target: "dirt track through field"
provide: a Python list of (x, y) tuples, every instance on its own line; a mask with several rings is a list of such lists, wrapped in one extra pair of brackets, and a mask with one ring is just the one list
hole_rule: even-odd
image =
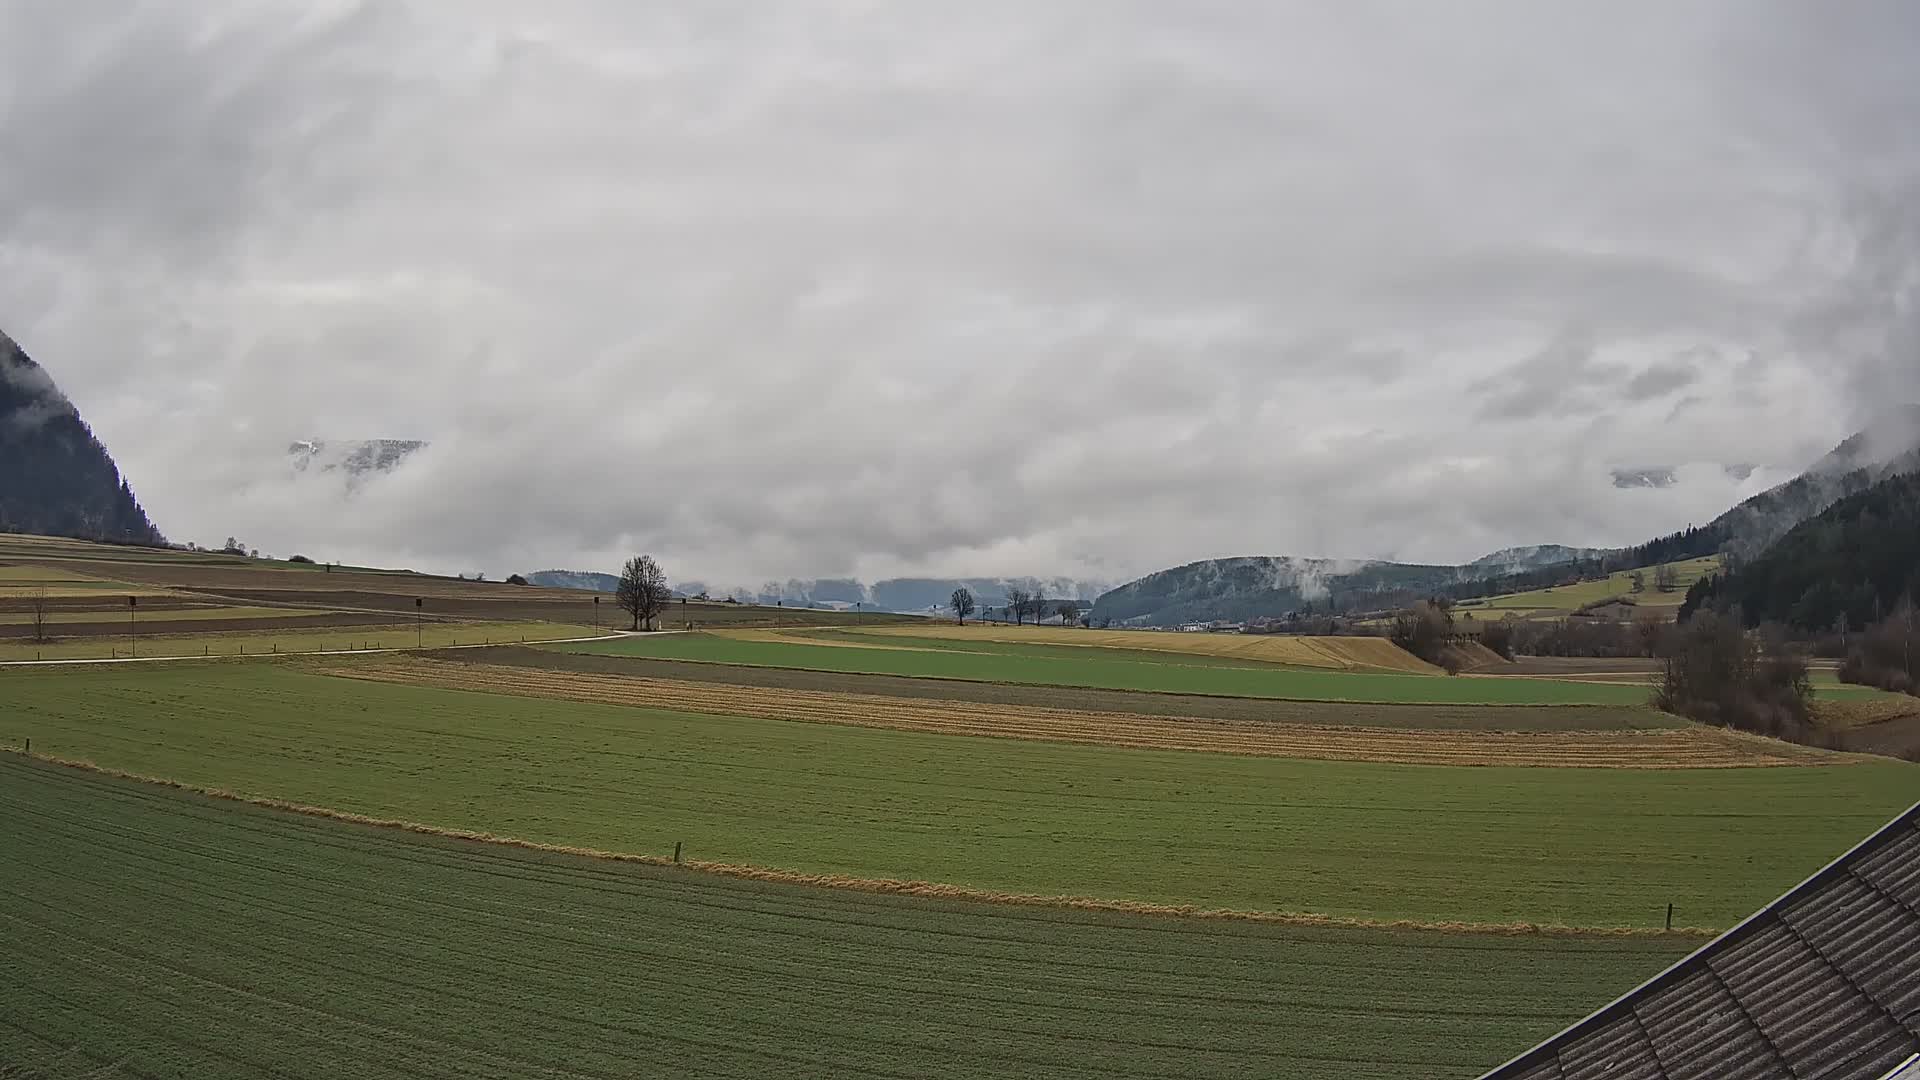
[(1699, 728), (1641, 731), (1518, 733), (1412, 730), (1228, 721), (894, 697), (576, 673), (398, 657), (315, 666), (310, 670), (334, 676), (514, 695), (700, 713), (950, 734), (1293, 758), (1441, 765), (1489, 765), (1610, 768), (1715, 768), (1839, 763), (1850, 759), (1747, 736)]

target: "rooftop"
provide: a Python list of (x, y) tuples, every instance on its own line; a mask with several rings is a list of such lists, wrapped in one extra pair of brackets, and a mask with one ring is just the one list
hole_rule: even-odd
[(1920, 882), (1920, 805), (1915, 806), (1789, 893), (1651, 980), (1536, 1048), (1485, 1075), (1489, 1080), (1920, 1080)]

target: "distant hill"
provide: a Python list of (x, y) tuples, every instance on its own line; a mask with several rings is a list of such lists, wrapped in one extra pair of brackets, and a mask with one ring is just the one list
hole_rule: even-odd
[(760, 586), (719, 586), (695, 580), (676, 584), (676, 590), (691, 593), (705, 591), (715, 598), (731, 596), (748, 603), (793, 607), (850, 608), (857, 604), (872, 610), (911, 613), (945, 609), (955, 588), (966, 587), (981, 608), (1005, 605), (1008, 590), (1016, 587), (1039, 592), (1049, 599), (1074, 599), (1089, 603), (1109, 586), (1108, 582), (1059, 577), (1016, 577), (947, 579), (925, 578), (893, 578), (867, 584), (855, 579), (791, 579), (785, 582), (768, 582)]
[(572, 589), (610, 594), (616, 591), (620, 579), (616, 575), (604, 573), (563, 570), (543, 570), (524, 575), (529, 584), (537, 586)]
[(1750, 624), (1774, 620), (1812, 631), (1832, 630), (1842, 617), (1856, 630), (1894, 611), (1904, 597), (1920, 602), (1920, 472), (1910, 471), (1883, 479), (1843, 498), (1793, 528), (1759, 556), (1736, 566), (1726, 574), (1702, 580), (1689, 590), (1682, 616), (1704, 606), (1727, 611), (1738, 607)]
[(165, 542), (136, 499), (111, 457), (49, 374), (26, 355), (10, 338), (0, 333), (0, 530), (154, 546)]
[(1592, 548), (1578, 548), (1555, 544), (1506, 548), (1481, 557), (1465, 565), (1465, 569), (1487, 573), (1513, 573), (1572, 562), (1596, 559), (1608, 554), (1608, 549)]
[(1729, 553), (1737, 560), (1760, 553), (1793, 528), (1845, 496), (1863, 490), (1889, 475), (1920, 468), (1920, 405), (1897, 409), (1836, 447), (1799, 476), (1747, 500), (1702, 527), (1694, 527), (1629, 548), (1605, 549), (1544, 545), (1503, 549), (1461, 566), (1446, 566), (1265, 556), (1207, 560), (1156, 572), (1100, 596), (1091, 613), (1095, 620), (1149, 626), (1169, 626), (1187, 622), (1277, 617), (1308, 608), (1343, 612), (1404, 605), (1424, 592), (1463, 598), (1524, 591), (1625, 570)]
[(1751, 557), (1759, 554), (1800, 523), (1816, 515), (1841, 498), (1863, 490), (1888, 476), (1920, 469), (1920, 404), (1893, 411), (1833, 449), (1799, 476), (1743, 502), (1707, 525), (1706, 530), (1723, 535), (1722, 543), (1737, 557)]
[(1455, 566), (1287, 557), (1250, 556), (1199, 561), (1151, 574), (1099, 596), (1090, 614), (1095, 621), (1147, 626), (1170, 626), (1188, 622), (1273, 617), (1314, 606), (1324, 610), (1349, 608), (1358, 596), (1427, 592), (1461, 578), (1464, 568)]

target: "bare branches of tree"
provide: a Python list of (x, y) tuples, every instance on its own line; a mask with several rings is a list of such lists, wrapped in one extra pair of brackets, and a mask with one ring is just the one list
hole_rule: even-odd
[(975, 611), (976, 607), (975, 599), (970, 590), (964, 587), (955, 589), (951, 595), (949, 605), (955, 614), (960, 625), (965, 625), (965, 619)]
[(1033, 602), (1033, 596), (1021, 587), (1008, 588), (1007, 595), (1007, 608), (1014, 616), (1017, 625), (1022, 623)]
[(632, 629), (655, 629), (654, 622), (670, 596), (664, 573), (650, 555), (639, 555), (631, 558), (624, 564), (615, 597), (619, 606), (632, 617)]
[(40, 586), (31, 591), (28, 596), (28, 601), (33, 640), (37, 643), (42, 643), (48, 640), (46, 629), (48, 617), (48, 597), (46, 587)]
[(1654, 582), (1656, 590), (1661, 593), (1672, 593), (1678, 588), (1678, 572), (1672, 564), (1661, 564), (1654, 569)]

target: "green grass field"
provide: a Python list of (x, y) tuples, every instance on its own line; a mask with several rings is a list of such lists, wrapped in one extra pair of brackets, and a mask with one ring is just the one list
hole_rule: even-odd
[(1663, 594), (1655, 588), (1653, 567), (1641, 571), (1644, 590), (1635, 594), (1632, 589), (1632, 571), (1617, 572), (1607, 577), (1563, 586), (1459, 602), (1455, 609), (1456, 618), (1471, 611), (1477, 619), (1484, 619), (1490, 611), (1496, 619), (1510, 612), (1522, 616), (1564, 615), (1588, 604), (1601, 602), (1616, 597), (1629, 597), (1639, 606), (1657, 610), (1668, 619), (1683, 601), (1687, 588), (1700, 578), (1717, 571), (1720, 563), (1718, 555), (1667, 564), (1676, 572), (1677, 589)]
[(1615, 926), (1657, 926), (1672, 901), (1681, 925), (1730, 926), (1920, 797), (1920, 768), (1890, 761), (1819, 767), (1661, 771), (1396, 766), (1137, 750), (728, 718), (352, 681), (261, 663), (219, 662), (67, 671), (0, 671), (0, 741), (130, 771), (366, 814), (607, 850), (664, 854), (683, 841), (691, 858), (865, 877), (937, 880), (1002, 892), (1080, 895), (1221, 908), (1316, 912), (1365, 918)]
[(1104, 649), (966, 642), (962, 649), (943, 639), (888, 637), (887, 643), (914, 647), (889, 649), (736, 638), (695, 632), (553, 647), (596, 655), (629, 656), (841, 672), (1123, 690), (1349, 702), (1514, 705), (1564, 704), (1641, 705), (1650, 697), (1646, 687), (1529, 679), (1509, 680), (1311, 670), (1216, 658), (1197, 664), (1155, 653), (1145, 660), (1125, 650), (1110, 658)]
[(40, 764), (0, 752), (0, 927), (8, 973), (0, 982), (0, 1051), (7, 1075), (230, 1078), (717, 1077), (1248, 1077), (1333, 1078), (1472, 1077), (1674, 960), (1693, 943), (1669, 938), (1578, 938), (1341, 930), (1099, 914), (834, 892), (470, 843), (280, 813)]

